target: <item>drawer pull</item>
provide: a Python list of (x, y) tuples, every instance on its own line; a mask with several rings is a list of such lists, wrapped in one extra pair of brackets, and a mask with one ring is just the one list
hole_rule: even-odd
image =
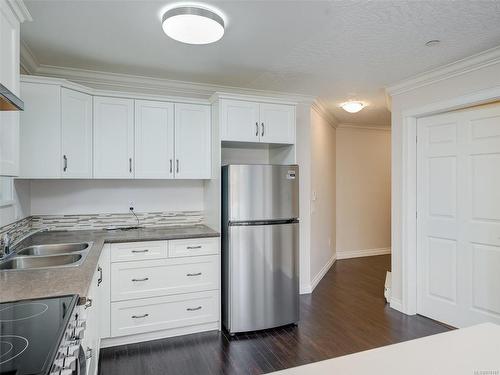
[(195, 308), (188, 308), (185, 310), (190, 311), (194, 311), (201, 310), (202, 308), (202, 306), (199, 306)]
[(146, 278), (136, 279), (135, 278), (130, 281), (137, 282), (141, 282), (149, 280), (149, 279), (148, 277), (144, 277)]
[(202, 273), (200, 272), (196, 273), (189, 273), (185, 275), (189, 277), (198, 276), (202, 275)]
[(200, 245), (196, 246), (187, 246), (187, 249), (190, 250), (196, 249), (200, 249), (203, 247)]
[(146, 249), (142, 250), (132, 250), (132, 253), (145, 253), (149, 252), (149, 249)]
[(139, 315), (134, 315), (130, 318), (136, 319), (139, 319), (148, 317), (150, 315), (146, 313), (147, 314)]

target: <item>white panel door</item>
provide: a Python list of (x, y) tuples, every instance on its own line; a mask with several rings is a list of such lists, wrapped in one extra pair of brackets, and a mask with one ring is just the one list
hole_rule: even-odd
[(222, 99), (221, 102), (221, 141), (259, 142), (260, 136), (259, 111), (259, 104), (254, 102)]
[(180, 179), (207, 179), (211, 178), (211, 112), (210, 106), (193, 104), (175, 104), (175, 178)]
[(92, 96), (84, 93), (62, 88), (61, 93), (62, 107), (61, 111), (62, 125), (62, 178), (92, 178)]
[(264, 104), (260, 104), (260, 141), (266, 143), (291, 144), (295, 143), (295, 107), (290, 105), (272, 104), (262, 103)]
[(25, 110), (20, 113), (20, 175), (24, 178), (60, 178), (62, 165), (61, 154), (61, 91), (60, 87), (56, 85), (32, 83), (23, 82), (21, 85), (21, 95), (25, 104)]
[(462, 327), (486, 321), (500, 323), (500, 106), (461, 111), (420, 119), (418, 123), (418, 193), (417, 197), (418, 215), (417, 221), (418, 241), (418, 312), (422, 314), (457, 327)]
[(136, 100), (135, 103), (135, 178), (167, 179), (174, 177), (173, 171), (174, 157), (174, 104), (165, 102)]
[(94, 178), (134, 178), (134, 100), (108, 97), (94, 97), (94, 129), (93, 133), (94, 143)]

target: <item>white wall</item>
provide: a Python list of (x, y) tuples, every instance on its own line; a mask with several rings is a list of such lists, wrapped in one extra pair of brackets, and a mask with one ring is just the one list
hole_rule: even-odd
[(335, 260), (336, 228), (336, 155), (336, 129), (320, 114), (315, 109), (311, 113), (311, 208), (311, 230), (310, 265), (311, 283), (313, 287), (318, 283)]
[[(301, 293), (310, 293), (333, 263), (335, 259), (335, 139), (335, 128), (329, 119), (315, 107), (310, 104), (299, 104), (297, 108), (296, 156), (300, 171), (300, 285)], [(316, 201), (312, 200), (314, 191), (316, 195)]]
[(402, 140), (403, 112), (438, 102), (449, 101), (462, 96), (474, 94), (482, 90), (500, 88), (500, 61), (498, 57), (496, 62), (491, 62), (475, 69), (464, 69), (458, 74), (449, 74), (447, 78), (438, 80), (432, 83), (392, 96), (392, 220), (392, 296), (395, 306), (401, 303), (403, 292), (402, 287), (403, 283), (402, 276), (402, 261), (401, 256), (403, 247), (401, 234), (403, 230), (401, 217), (403, 213), (402, 178), (402, 161), (404, 157), (402, 150), (403, 138)]
[(177, 211), (204, 210), (204, 194), (203, 181), (188, 180), (58, 180), (31, 180), (31, 215), (85, 214), (98, 213), (115, 213), (128, 212), (130, 202), (134, 201), (135, 212)]
[(375, 255), (389, 252), (391, 241), (391, 137), (390, 128), (353, 127), (340, 125), (337, 129), (337, 152), (336, 156), (337, 170), (337, 216), (337, 258), (346, 258), (357, 256)]
[(299, 235), (300, 247), (299, 261), (300, 267), (300, 287), (301, 293), (305, 293), (310, 292), (311, 286), (311, 278), (310, 267), (311, 261), (310, 257), (311, 251), (311, 203), (310, 199), (311, 195), (311, 104), (299, 104), (296, 109), (297, 122), (296, 135), (296, 159), (299, 166), (299, 191), (300, 231)]

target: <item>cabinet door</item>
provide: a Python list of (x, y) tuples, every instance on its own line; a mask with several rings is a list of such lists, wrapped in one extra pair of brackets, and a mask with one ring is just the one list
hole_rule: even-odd
[(175, 104), (175, 178), (182, 179), (209, 179), (211, 176), (211, 129), (210, 107), (206, 105), (184, 104)]
[(133, 156), (134, 140), (134, 101), (131, 99), (127, 99), (104, 97), (94, 97), (94, 129), (93, 133), (94, 145), (94, 178), (134, 178)]
[(260, 105), (260, 141), (265, 143), (292, 144), (295, 142), (295, 107), (290, 105), (272, 104), (264, 103)]
[(135, 103), (135, 178), (157, 178), (166, 179), (174, 177), (173, 171), (174, 157), (174, 106), (172, 103), (136, 100)]
[(61, 88), (62, 108), (62, 177), (64, 178), (92, 178), (92, 96), (68, 89)]
[[(7, 2), (0, 2), (0, 44), (1, 48), (0, 61), (0, 82), (14, 93), (19, 95), (19, 22), (12, 12)], [(19, 112), (4, 111), (0, 113), (0, 175), (7, 176), (19, 176)]]
[(61, 90), (59, 86), (55, 85), (23, 82), (21, 85), (21, 95), (25, 104), (25, 109), (20, 115), (20, 168), (21, 177), (26, 178), (60, 178), (61, 176), (61, 99)]
[(222, 106), (221, 111), (221, 140), (228, 141), (259, 142), (260, 127), (259, 122), (259, 104), (254, 102), (231, 100), (227, 100), (223, 99), (221, 102)]

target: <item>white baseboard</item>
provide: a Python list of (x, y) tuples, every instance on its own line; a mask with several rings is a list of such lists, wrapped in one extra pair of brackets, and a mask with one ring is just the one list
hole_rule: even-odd
[(357, 250), (341, 251), (337, 251), (337, 259), (347, 259), (352, 258), (372, 256), (390, 254), (391, 252), (391, 248), (377, 248), (373, 249), (365, 249)]
[(334, 263), (337, 258), (336, 259), (336, 254), (334, 254), (323, 267), (317, 275), (312, 279), (311, 284), (304, 284), (300, 286), (300, 294), (308, 294), (312, 293), (315, 288), (329, 270)]
[(400, 312), (404, 313), (402, 303), (402, 301), (393, 297), (391, 298), (390, 307)]

